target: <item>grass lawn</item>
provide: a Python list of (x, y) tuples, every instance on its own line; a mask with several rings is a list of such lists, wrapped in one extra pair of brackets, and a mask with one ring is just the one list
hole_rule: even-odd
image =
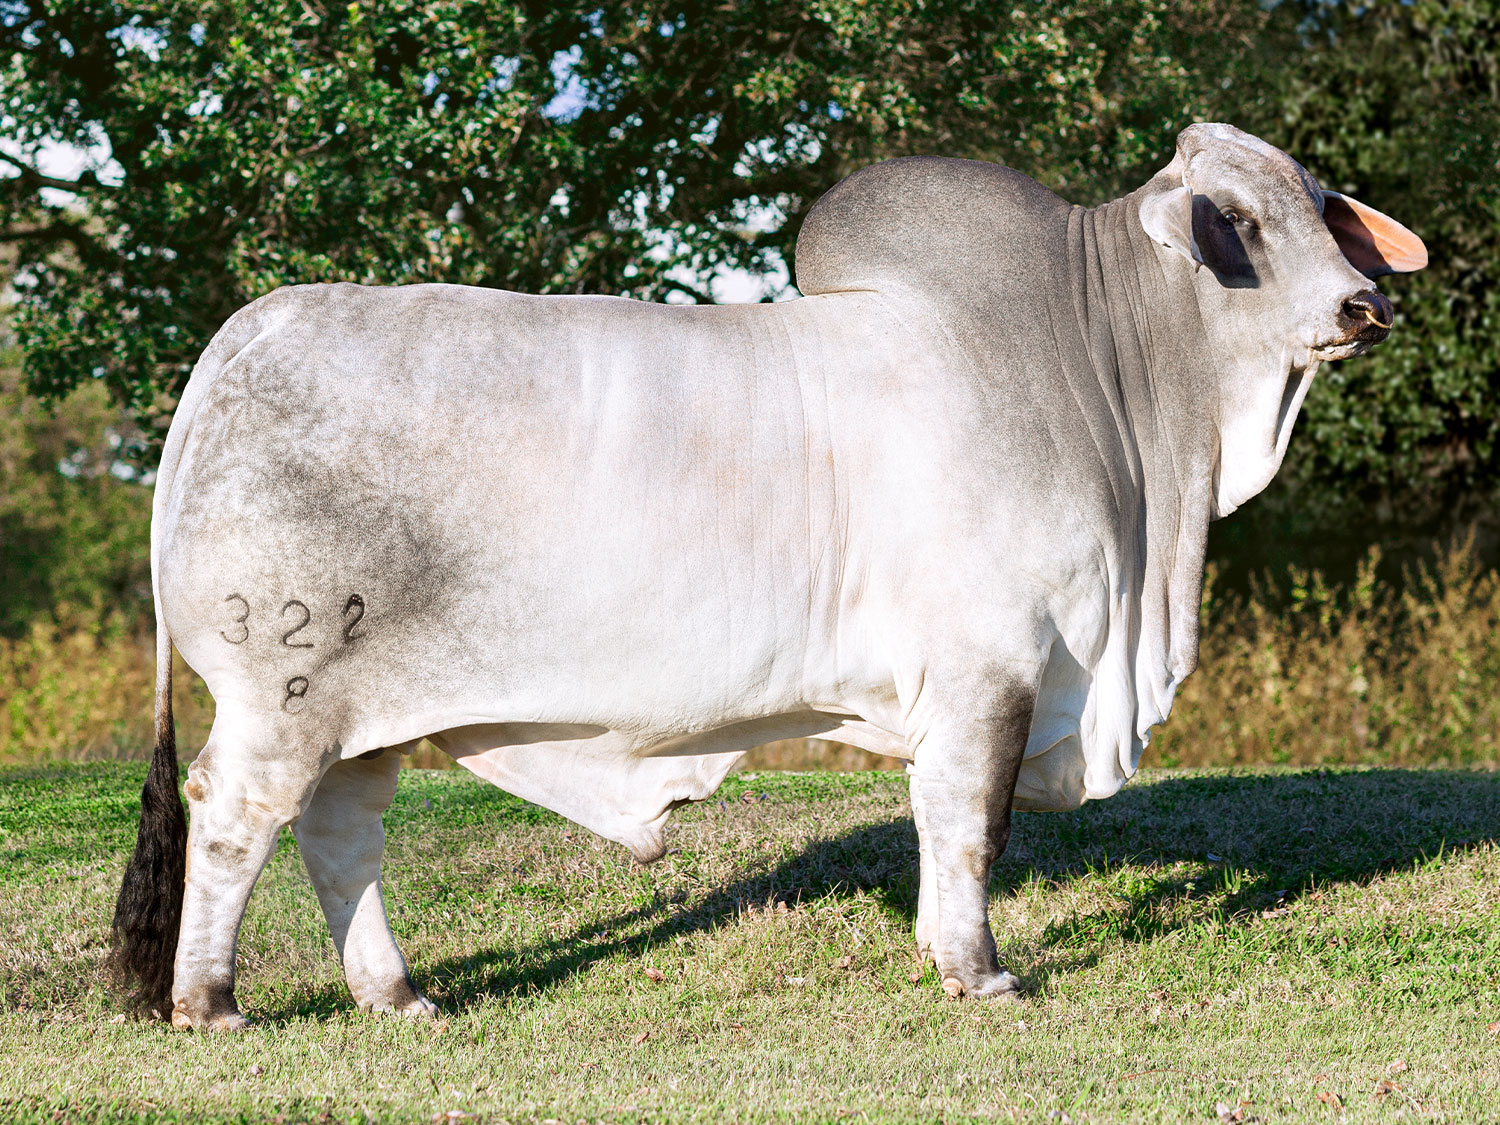
[(665, 860), (641, 870), (619, 848), (457, 772), (406, 771), (388, 818), (387, 895), (394, 927), (420, 984), (444, 1014), (429, 1024), (355, 1012), (290, 834), (259, 883), (242, 935), (239, 1000), (257, 1027), (237, 1037), (174, 1033), (161, 1023), (123, 1022), (101, 976), (114, 890), (133, 836), (139, 764), (93, 764), (0, 772), (0, 1120), (490, 1121), (787, 1120), (1275, 1121), (1500, 1120), (1500, 774), (1407, 771), (1147, 772), (1117, 797), (1071, 814), (1020, 814), (1010, 850), (996, 871), (993, 917), (1004, 963), (1029, 986), (1023, 1003), (951, 1002), (913, 959), (916, 846), (902, 774), (734, 776), (714, 801), (676, 813)]

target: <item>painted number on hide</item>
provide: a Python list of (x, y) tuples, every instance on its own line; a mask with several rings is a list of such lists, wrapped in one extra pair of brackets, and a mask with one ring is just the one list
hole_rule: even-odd
[(291, 648), (314, 648), (313, 642), (293, 642), (291, 638), (309, 624), (311, 615), (307, 605), (295, 599), (286, 603), (282, 608), (282, 618), (285, 619), (289, 610), (301, 611), (301, 620), (282, 635), (282, 644)]
[(239, 602), (243, 610), (239, 616), (232, 619), (232, 624), (237, 627), (240, 636), (233, 636), (221, 630), (221, 636), (229, 643), (233, 645), (239, 645), (249, 638), (250, 632), (246, 623), (250, 612), (249, 601), (241, 595), (235, 592), (224, 599), (225, 602)]
[(346, 619), (352, 613), (353, 617), (345, 623), (343, 630), (343, 643), (348, 644), (364, 636), (363, 632), (354, 632), (365, 614), (365, 602), (360, 594), (351, 594), (345, 605), (343, 612)]
[(309, 678), (302, 676), (295, 676), (287, 681), (285, 698), (282, 703), (282, 709), (288, 713), (295, 714), (301, 711), (305, 704), (305, 699), (309, 686)]

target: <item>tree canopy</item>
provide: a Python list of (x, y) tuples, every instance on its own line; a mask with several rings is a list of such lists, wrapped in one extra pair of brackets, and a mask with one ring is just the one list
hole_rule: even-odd
[(1429, 249), (1431, 266), (1419, 274), (1383, 286), (1397, 305), (1398, 327), (1387, 342), (1356, 362), (1330, 366), (1314, 385), (1287, 485), (1303, 497), (1337, 501), (1341, 507), (1414, 526), (1471, 521), (1491, 507), (1500, 477), (1500, 222), (1500, 5), (1490, 0), (1383, 0), (1327, 10), (1320, 46), (1293, 58), (1281, 75), (1274, 114), (1249, 116), (1311, 169), (1325, 187), (1356, 195), (1419, 231)]
[[(241, 304), (284, 283), (332, 280), (380, 282), (439, 280), (543, 292), (595, 292), (707, 300), (701, 279), (724, 267), (773, 272), (788, 256), (803, 211), (850, 169), (877, 158), (926, 151), (1008, 160), (1077, 195), (1100, 195), (1161, 156), (1212, 74), (1199, 32), (1208, 23), (1247, 47), (1265, 16), (1219, 0), (1098, 0), (1005, 8), (977, 0), (845, 0), (700, 3), (417, 0), (341, 4), (312, 0), (131, 4), (100, 0), (0, 0), (5, 116), (0, 236), (21, 246), (19, 333), (32, 386), (53, 394), (95, 377), (144, 415), (178, 389), (210, 334)], [(96, 158), (74, 177), (46, 175), (40, 157), (55, 142), (81, 147)]]
[(149, 538), (151, 493), (119, 479), (126, 469), (118, 460), (118, 449), (132, 434), (100, 385), (89, 385), (69, 397), (60, 410), (50, 411), (22, 391), (12, 348), (0, 348), (0, 649), (5, 638), (24, 635), (33, 623), (49, 618), (95, 623), (112, 611), (132, 622), (150, 609)]
[[(98, 380), (143, 420), (148, 449), (199, 351), (230, 312), (287, 282), (440, 280), (544, 292), (615, 292), (650, 299), (711, 300), (708, 277), (730, 268), (783, 277), (801, 217), (821, 193), (860, 163), (919, 151), (1001, 160), (1083, 203), (1135, 186), (1169, 157), (1176, 130), (1193, 119), (1230, 120), (1293, 152), (1325, 185), (1350, 192), (1413, 226), (1432, 248), (1433, 268), (1390, 287), (1404, 322), (1374, 357), (1325, 372), (1310, 399), (1283, 495), (1304, 511), (1340, 502), (1414, 521), (1473, 506), (1498, 484), (1496, 369), (1500, 31), (1495, 0), (1309, 0), (1262, 7), (1225, 0), (1094, 0), (996, 5), (979, 0), (728, 0), (695, 2), (482, 0), (224, 0), (220, 3), (0, 0), (0, 239), (17, 250), (15, 326), (32, 388), (52, 395)], [(85, 166), (57, 170), (58, 149), (86, 154)]]

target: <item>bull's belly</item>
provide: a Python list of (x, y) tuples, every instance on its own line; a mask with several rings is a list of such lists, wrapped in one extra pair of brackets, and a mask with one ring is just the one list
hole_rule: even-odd
[(853, 717), (809, 708), (695, 731), (623, 731), (594, 726), (527, 723), (483, 723), (430, 733), (429, 739), (471, 772), (507, 791), (556, 812), (628, 848), (640, 862), (649, 862), (663, 854), (663, 828), (671, 810), (686, 802), (707, 799), (748, 749), (769, 741), (795, 737), (830, 737), (879, 753), (909, 758), (904, 739)]

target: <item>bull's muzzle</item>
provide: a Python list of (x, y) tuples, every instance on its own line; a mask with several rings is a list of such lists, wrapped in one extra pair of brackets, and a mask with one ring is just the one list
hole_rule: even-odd
[(1394, 311), (1389, 300), (1377, 290), (1372, 289), (1357, 294), (1345, 300), (1341, 309), (1341, 322), (1348, 332), (1346, 342), (1358, 341), (1376, 343), (1385, 339), (1393, 325)]

